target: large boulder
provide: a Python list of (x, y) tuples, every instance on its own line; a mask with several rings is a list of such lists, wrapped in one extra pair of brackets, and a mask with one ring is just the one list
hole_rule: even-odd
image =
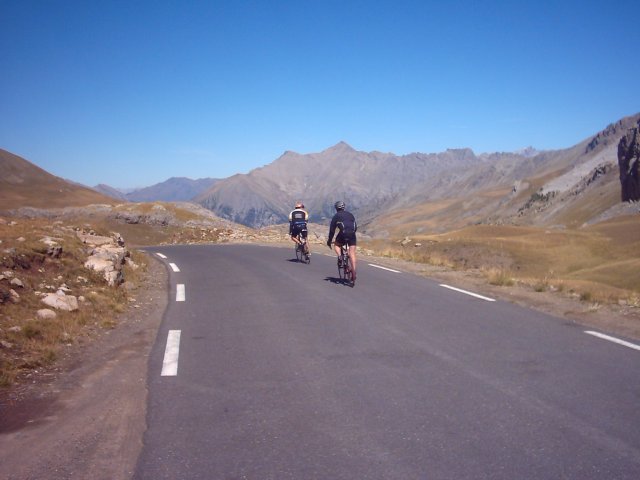
[(113, 245), (102, 245), (94, 249), (91, 255), (85, 263), (85, 267), (101, 273), (110, 286), (116, 286), (124, 282), (124, 277), (122, 271), (122, 267), (129, 252), (124, 247), (120, 247)]
[(84, 243), (96, 246), (92, 250), (89, 257), (83, 266), (94, 271), (101, 273), (110, 286), (117, 286), (124, 282), (124, 277), (122, 268), (130, 253), (124, 246), (124, 241), (119, 233), (114, 233), (112, 237), (100, 237), (96, 235), (80, 233), (78, 235)]
[(56, 293), (50, 293), (44, 296), (41, 301), (48, 306), (59, 310), (72, 311), (78, 310), (78, 302), (75, 296), (66, 295), (61, 290)]
[(618, 161), (620, 173), (621, 191), (621, 197), (622, 201), (636, 201), (640, 200), (640, 119), (637, 125), (630, 129), (621, 139), (618, 145)]

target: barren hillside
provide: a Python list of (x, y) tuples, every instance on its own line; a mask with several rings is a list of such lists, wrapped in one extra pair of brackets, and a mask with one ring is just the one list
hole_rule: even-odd
[(638, 121), (640, 114), (619, 121), (593, 136), (566, 150), (540, 153), (530, 158), (523, 158), (503, 156), (461, 174), (452, 174), (439, 180), (448, 186), (445, 192), (420, 185), (413, 186), (405, 195), (366, 217), (367, 232), (373, 236), (391, 237), (420, 233), (438, 233), (476, 224), (571, 227), (578, 227), (618, 215), (636, 212), (634, 206), (621, 206), (619, 174), (617, 163), (617, 144), (626, 131)]
[(71, 206), (79, 206), (102, 203), (113, 203), (113, 199), (88, 188), (73, 184), (51, 174), (20, 157), (4, 150), (0, 149), (0, 211), (4, 211), (27, 206), (39, 208), (53, 208)]

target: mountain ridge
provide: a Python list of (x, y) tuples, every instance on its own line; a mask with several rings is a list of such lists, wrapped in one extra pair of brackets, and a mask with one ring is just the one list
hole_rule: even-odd
[[(636, 114), (610, 124), (601, 131), (568, 148), (543, 151), (528, 147), (517, 152), (499, 152), (475, 154), (470, 148), (453, 148), (437, 153), (415, 153), (400, 155), (375, 151), (365, 152), (359, 151), (342, 141), (319, 152), (304, 154), (287, 151), (271, 163), (251, 171), (222, 180), (193, 200), (223, 217), (252, 227), (261, 227), (286, 221), (289, 210), (297, 200), (304, 201), (314, 221), (323, 222), (333, 214), (332, 206), (336, 199), (343, 199), (366, 224), (382, 213), (438, 200), (463, 196), (472, 197), (482, 191), (500, 188), (509, 191), (515, 186), (538, 184), (544, 176), (558, 177), (564, 174), (567, 185), (561, 190), (566, 191), (597, 166), (616, 161), (612, 146), (640, 114)], [(525, 203), (512, 206), (508, 213), (512, 218)], [(475, 221), (489, 221), (489, 216), (479, 216)], [(511, 203), (516, 197), (509, 195), (504, 203)], [(559, 188), (550, 182), (548, 188)]]
[(105, 185), (96, 186), (110, 197), (52, 175), (24, 159), (0, 149), (0, 199), (4, 208), (34, 207), (41, 208), (132, 201), (190, 201), (200, 204), (222, 218), (254, 228), (286, 223), (289, 213), (296, 201), (304, 201), (314, 223), (326, 223), (333, 214), (333, 203), (342, 199), (358, 217), (364, 231), (385, 236), (401, 228), (440, 231), (480, 223), (548, 225), (561, 224), (575, 226), (602, 218), (620, 202), (620, 186), (616, 174), (616, 148), (621, 137), (639, 121), (640, 113), (620, 119), (570, 148), (540, 151), (531, 147), (515, 152), (474, 153), (470, 148), (453, 148), (437, 153), (412, 153), (401, 155), (376, 151), (362, 152), (341, 141), (319, 152), (303, 154), (288, 150), (267, 165), (225, 179), (173, 177), (164, 182), (125, 194)]
[(0, 148), (0, 210), (8, 210), (27, 206), (38, 208), (43, 208), (69, 206), (81, 206), (102, 203), (111, 203), (112, 199), (87, 187), (72, 183), (49, 173), (26, 159)]
[(185, 177), (171, 177), (162, 182), (149, 186), (126, 191), (104, 184), (100, 184), (92, 187), (94, 190), (122, 201), (141, 202), (152, 202), (156, 201), (179, 202), (190, 201), (199, 194), (209, 188), (220, 179), (208, 178), (192, 179)]

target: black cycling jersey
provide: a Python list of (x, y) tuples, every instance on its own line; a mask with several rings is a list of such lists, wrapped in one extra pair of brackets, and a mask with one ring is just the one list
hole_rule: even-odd
[(357, 230), (357, 225), (354, 215), (347, 211), (341, 210), (336, 213), (332, 219), (330, 226), (329, 237), (329, 243), (333, 240), (336, 228), (338, 228), (340, 232), (336, 238), (337, 241), (338, 238), (346, 240), (353, 245), (355, 245), (355, 233)]

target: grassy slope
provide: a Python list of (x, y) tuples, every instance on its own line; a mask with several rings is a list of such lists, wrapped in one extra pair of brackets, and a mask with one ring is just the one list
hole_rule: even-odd
[(545, 289), (553, 285), (588, 293), (604, 301), (614, 301), (640, 293), (640, 222), (637, 215), (630, 215), (580, 229), (552, 229), (541, 227), (476, 225), (441, 234), (410, 235), (411, 242), (403, 246), (396, 242), (373, 241), (371, 247), (389, 255), (402, 257), (421, 262), (444, 265), (454, 268), (478, 269), (487, 272), (499, 270), (509, 277), (526, 283), (541, 285)]
[[(382, 214), (367, 226), (373, 235), (384, 232), (388, 239), (371, 242), (373, 249), (417, 261), (448, 266), (461, 269), (470, 268), (491, 271), (500, 270), (504, 275), (526, 282), (547, 286), (554, 283), (584, 292), (598, 292), (604, 298), (623, 298), (640, 292), (640, 223), (637, 215), (625, 216), (591, 226), (583, 225), (620, 202), (617, 171), (613, 169), (577, 194), (569, 192), (549, 203), (535, 203), (523, 212), (518, 212), (545, 183), (563, 173), (565, 168), (523, 180), (523, 189), (513, 194), (510, 188), (494, 188), (471, 195), (424, 203)], [(404, 246), (398, 243), (407, 237), (412, 240)]]
[(0, 149), (0, 209), (5, 210), (16, 209), (22, 207), (49, 208), (60, 208), (70, 206), (80, 206), (99, 203), (112, 204), (114, 200), (90, 189), (73, 184), (52, 175), (22, 158)]

